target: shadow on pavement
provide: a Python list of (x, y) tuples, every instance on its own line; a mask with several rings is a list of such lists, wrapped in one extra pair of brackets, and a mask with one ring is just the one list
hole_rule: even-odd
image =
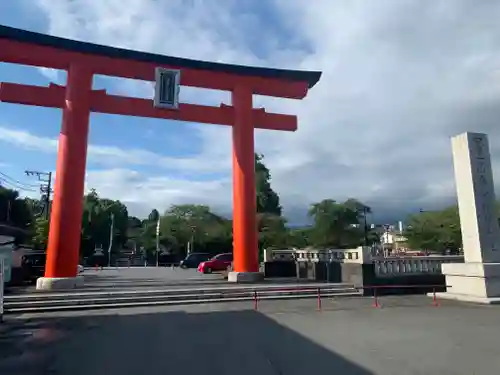
[[(46, 331), (58, 332), (59, 339), (44, 346), (46, 361), (37, 365), (37, 371), (63, 375), (158, 374), (180, 374), (213, 375), (235, 374), (270, 375), (285, 374), (289, 375), (320, 374), (368, 375), (372, 373), (339, 355), (316, 344), (308, 338), (280, 324), (259, 312), (247, 310), (203, 313), (172, 312), (151, 314), (92, 316), (47, 319), (40, 321), (32, 320), (29, 324), (43, 326)], [(25, 373), (28, 363), (19, 363), (18, 368), (2, 368), (0, 358), (0, 373)]]

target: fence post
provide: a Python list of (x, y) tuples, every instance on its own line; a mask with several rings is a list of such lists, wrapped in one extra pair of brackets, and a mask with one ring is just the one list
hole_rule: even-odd
[(380, 306), (379, 304), (377, 292), (377, 288), (375, 286), (373, 289), (373, 295), (374, 299), (373, 302), (372, 307), (377, 308), (381, 307)]
[(436, 289), (437, 288), (433, 287), (433, 306), (437, 307), (438, 305), (439, 307), (439, 302), (438, 302), (436, 293)]
[(319, 287), (317, 289), (317, 310), (320, 311), (322, 310), (322, 306), (321, 291)]

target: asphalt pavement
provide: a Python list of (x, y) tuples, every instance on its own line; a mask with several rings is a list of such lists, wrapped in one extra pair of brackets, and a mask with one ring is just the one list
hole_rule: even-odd
[(439, 307), (433, 306), (429, 297), (381, 297), (381, 308), (373, 308), (369, 298), (348, 298), (324, 300), (321, 312), (313, 301), (263, 301), (256, 312), (250, 303), (225, 303), (170, 307), (153, 307), (130, 309), (22, 315), (10, 318), (0, 331), (0, 374), (40, 375), (45, 374), (57, 375), (162, 374), (218, 374), (300, 375), (319, 374), (366, 375), (370, 374), (399, 375), (403, 374), (488, 375), (499, 373), (500, 365), (500, 306), (481, 306), (443, 301)]

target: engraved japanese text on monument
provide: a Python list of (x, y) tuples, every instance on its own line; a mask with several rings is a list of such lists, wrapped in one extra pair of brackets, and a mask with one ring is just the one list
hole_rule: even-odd
[(495, 201), (494, 186), (492, 177), (491, 166), (488, 143), (486, 136), (481, 134), (473, 134), (470, 147), (471, 165), (474, 184), (477, 217), (480, 234), (483, 238), (480, 244), (492, 251), (497, 251), (498, 249), (498, 224), (494, 209)]

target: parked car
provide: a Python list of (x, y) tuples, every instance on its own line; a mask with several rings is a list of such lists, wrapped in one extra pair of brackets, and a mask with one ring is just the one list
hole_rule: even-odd
[(228, 269), (231, 265), (233, 261), (233, 253), (223, 253), (217, 255), (210, 259), (199, 264), (198, 271), (206, 274), (210, 273), (214, 271), (224, 271)]
[(180, 262), (179, 266), (182, 268), (196, 268), (200, 265), (199, 264), (209, 259), (210, 259), (210, 255), (206, 253), (190, 253), (185, 259)]
[(23, 279), (35, 285), (37, 279), (44, 276), (45, 270), (46, 255), (44, 251), (36, 250), (31, 251), (27, 252), (23, 255), (22, 260)]

